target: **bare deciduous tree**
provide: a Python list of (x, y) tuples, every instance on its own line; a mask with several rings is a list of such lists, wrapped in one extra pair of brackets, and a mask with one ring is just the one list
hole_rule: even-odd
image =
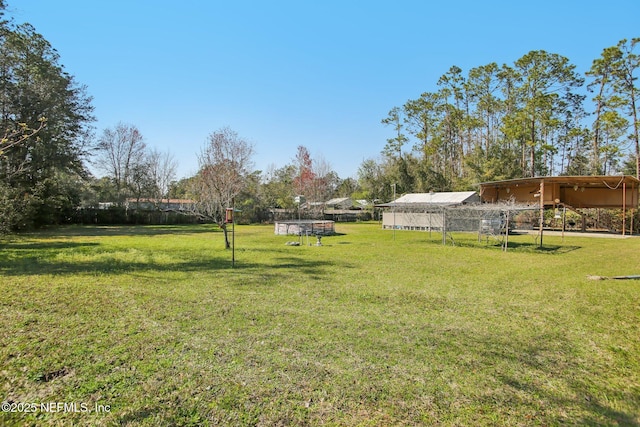
[(136, 126), (122, 123), (118, 123), (113, 129), (109, 128), (105, 129), (96, 146), (97, 156), (96, 164), (98, 168), (108, 174), (114, 181), (120, 201), (126, 198), (127, 192), (132, 184), (135, 173), (144, 162), (146, 147), (143, 136)]
[(322, 155), (317, 155), (313, 162), (313, 166), (315, 175), (314, 186), (314, 199), (318, 202), (325, 202), (331, 198), (334, 193), (337, 186), (338, 178), (331, 165)]
[(158, 204), (162, 202), (162, 199), (168, 198), (168, 195), (171, 183), (175, 178), (176, 174), (177, 164), (173, 156), (170, 152), (161, 152), (155, 149), (151, 149), (147, 155), (147, 162), (148, 168), (147, 173), (154, 188), (154, 193), (152, 197), (156, 202)]
[(227, 126), (209, 135), (207, 143), (198, 156), (199, 171), (193, 182), (192, 192), (196, 200), (194, 208), (194, 214), (217, 223), (224, 233), (225, 247), (230, 249), (230, 245), (225, 220), (225, 209), (232, 207), (234, 198), (242, 191), (246, 184), (246, 179), (250, 172), (252, 165), (253, 146)]

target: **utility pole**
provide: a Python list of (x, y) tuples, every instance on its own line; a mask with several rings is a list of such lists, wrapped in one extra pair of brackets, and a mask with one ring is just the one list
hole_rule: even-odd
[(395, 204), (396, 198), (396, 183), (392, 184), (393, 190), (393, 207), (392, 205), (393, 213), (393, 239), (395, 242), (396, 236), (396, 208)]

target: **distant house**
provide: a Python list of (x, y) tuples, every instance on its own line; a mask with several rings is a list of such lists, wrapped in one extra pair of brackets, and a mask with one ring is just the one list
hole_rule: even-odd
[(351, 209), (354, 205), (353, 199), (346, 197), (341, 198), (334, 198), (329, 200), (324, 203), (325, 209)]
[(353, 200), (353, 199), (346, 197), (341, 198), (336, 198), (328, 200), (324, 204), (324, 219), (342, 222), (350, 222), (355, 221), (362, 216), (363, 211), (366, 207), (366, 201)]
[(422, 230), (441, 229), (443, 226), (443, 217), (442, 212), (443, 208), (448, 207), (476, 204), (480, 203), (481, 199), (477, 192), (473, 191), (468, 191), (464, 192), (444, 192), (422, 193), (413, 193), (407, 194), (389, 203), (375, 205), (376, 207), (385, 208), (383, 215), (383, 229), (389, 229), (412, 230)]

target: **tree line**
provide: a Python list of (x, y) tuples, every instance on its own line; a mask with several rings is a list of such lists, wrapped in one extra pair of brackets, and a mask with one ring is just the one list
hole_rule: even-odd
[[(356, 177), (340, 178), (323, 156), (313, 157), (302, 143), (288, 164), (258, 172), (253, 166), (253, 146), (232, 129), (225, 127), (211, 132), (197, 157), (199, 171), (192, 177), (176, 180), (177, 163), (169, 152), (161, 152), (148, 145), (141, 131), (133, 124), (119, 123), (94, 135), (92, 100), (86, 89), (65, 70), (55, 49), (29, 24), (17, 24), (5, 17), (5, 1), (0, 2), (0, 233), (73, 221), (79, 209), (97, 208), (100, 202), (122, 207), (132, 200), (146, 200), (161, 205), (164, 199), (177, 198), (194, 200), (190, 214), (196, 219), (216, 222), (224, 229), (224, 210), (234, 203), (245, 222), (267, 221), (274, 208), (297, 210), (295, 195), (304, 195), (309, 202), (321, 202), (337, 196), (371, 201), (390, 201), (394, 187), (398, 193), (473, 189), (477, 182), (541, 175), (639, 174), (637, 71), (640, 59), (634, 51), (640, 39), (622, 40), (615, 46), (604, 49), (583, 78), (566, 57), (541, 51), (532, 51), (510, 65), (487, 64), (464, 73), (459, 67), (451, 67), (437, 82), (438, 91), (424, 93), (400, 106), (393, 107), (381, 123), (392, 131), (379, 157), (361, 162)], [(98, 178), (89, 173), (89, 163), (104, 175)]]
[[(375, 189), (375, 167), (381, 168), (378, 174), (389, 174), (403, 191), (454, 190), (470, 188), (474, 183), (515, 178), (554, 175), (597, 175), (623, 173), (640, 177), (640, 161), (637, 72), (640, 65), (640, 56), (634, 52), (640, 39), (621, 40), (617, 45), (603, 50), (601, 57), (595, 60), (585, 77), (581, 76), (566, 57), (543, 51), (531, 51), (510, 65), (489, 64), (473, 68), (466, 73), (457, 66), (451, 67), (437, 82), (438, 91), (424, 93), (400, 106), (393, 107), (382, 123), (393, 131), (384, 148), (384, 160), (378, 165), (369, 162), (361, 168), (362, 177), (371, 181), (368, 188)], [(587, 101), (591, 101), (591, 111), (586, 108)]]

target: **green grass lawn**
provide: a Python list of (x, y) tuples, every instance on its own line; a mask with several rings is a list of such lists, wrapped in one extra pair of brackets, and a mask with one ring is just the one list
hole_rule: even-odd
[(223, 249), (222, 234), (210, 226), (146, 227), (73, 227), (0, 239), (0, 397), (4, 403), (0, 425), (307, 425), (311, 426), (462, 425), (640, 425), (640, 280), (588, 280), (587, 275), (611, 276), (640, 274), (640, 238), (614, 239), (544, 237), (545, 248), (538, 249), (533, 236), (510, 236), (510, 251), (502, 252), (497, 241), (479, 242), (474, 234), (455, 235), (456, 246), (442, 246), (439, 233), (382, 231), (378, 224), (336, 224), (338, 235), (323, 238), (324, 247), (284, 245), (297, 237), (273, 235), (273, 226), (236, 226), (236, 267), (231, 269), (231, 252)]

